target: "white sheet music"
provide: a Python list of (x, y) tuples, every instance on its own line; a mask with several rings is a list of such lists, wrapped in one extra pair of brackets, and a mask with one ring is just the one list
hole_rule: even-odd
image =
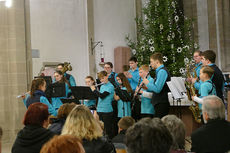
[(172, 94), (175, 99), (182, 99), (183, 98), (181, 93), (177, 87), (176, 89), (176, 86), (171, 82), (173, 81), (169, 81), (168, 83), (167, 81), (167, 84)]
[(184, 83), (184, 79), (181, 77), (171, 77), (171, 81), (174, 86), (174, 87), (178, 89), (180, 93), (182, 93), (186, 92), (185, 84)]

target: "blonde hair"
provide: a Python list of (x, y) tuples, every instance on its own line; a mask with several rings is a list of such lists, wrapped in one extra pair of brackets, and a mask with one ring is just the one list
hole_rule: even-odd
[(84, 139), (91, 141), (93, 139), (97, 139), (97, 138), (102, 136), (102, 132), (103, 132), (99, 124), (93, 116), (89, 109), (86, 106), (82, 105), (78, 105), (80, 106), (76, 106), (71, 112), (67, 118), (64, 126), (62, 131), (62, 135), (67, 134), (73, 135), (77, 137), (77, 138), (81, 140)]
[(145, 65), (140, 66), (139, 70), (149, 71), (149, 67), (146, 63)]
[(106, 76), (107, 76), (108, 73), (105, 71), (101, 71), (97, 74), (99, 79), (101, 79)]

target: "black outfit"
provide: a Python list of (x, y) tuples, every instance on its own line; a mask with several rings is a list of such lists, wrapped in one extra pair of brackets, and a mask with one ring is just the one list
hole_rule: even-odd
[(82, 143), (85, 150), (85, 153), (116, 153), (115, 148), (111, 142), (105, 137), (100, 137), (102, 138), (94, 139), (91, 141), (90, 141), (83, 139)]
[(104, 130), (106, 135), (111, 139), (112, 139), (114, 135), (112, 131), (113, 129), (113, 127), (114, 123), (113, 125), (114, 119), (113, 112), (106, 113), (102, 112), (97, 112), (99, 116), (99, 120), (103, 121), (104, 123), (105, 130), (104, 128)]
[(58, 135), (60, 135), (63, 127), (65, 123), (65, 120), (67, 120), (63, 118), (60, 118), (56, 119), (52, 119), (52, 123), (53, 122), (49, 127), (48, 129), (54, 133)]
[(115, 143), (124, 143), (124, 141), (126, 130), (121, 130), (119, 134), (112, 139), (112, 142)]
[(36, 125), (27, 125), (21, 130), (19, 132), (13, 145), (12, 149), (12, 153), (39, 153), (42, 146), (44, 144), (51, 138), (54, 136), (54, 133), (40, 126)]
[(213, 83), (215, 84), (217, 96), (223, 100), (224, 103), (223, 93), (224, 77), (221, 70), (214, 64), (209, 67), (212, 67), (214, 70), (214, 74), (212, 80)]
[(193, 152), (200, 153), (222, 153), (226, 152), (230, 150), (230, 123), (225, 120), (216, 119), (214, 120), (209, 120), (207, 124), (204, 125), (192, 133), (191, 137), (192, 143), (192, 147), (191, 151)]
[(46, 97), (44, 92), (40, 90), (36, 90), (33, 94), (33, 98), (29, 97), (26, 101), (26, 106), (28, 109), (29, 105), (30, 105), (36, 102), (40, 102), (40, 97), (42, 96)]
[[(152, 100), (151, 101), (154, 107), (155, 111), (154, 117), (158, 117), (161, 118), (166, 115), (168, 115), (169, 111), (170, 103), (169, 105), (168, 95), (169, 89), (166, 82), (171, 81), (171, 77), (169, 72), (166, 67), (162, 67), (161, 69), (163, 69), (167, 72), (168, 76), (162, 89), (160, 93), (157, 93), (153, 92)], [(157, 76), (156, 74), (155, 80), (157, 80)]]

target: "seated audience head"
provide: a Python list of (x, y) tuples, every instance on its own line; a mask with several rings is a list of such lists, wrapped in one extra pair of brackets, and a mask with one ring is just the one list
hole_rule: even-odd
[(30, 125), (34, 125), (43, 126), (45, 129), (48, 125), (48, 119), (49, 115), (48, 110), (48, 106), (42, 103), (38, 102), (31, 104), (28, 108), (28, 109), (25, 114), (24, 117), (23, 123), (25, 126)]
[(126, 133), (126, 145), (129, 153), (168, 153), (173, 142), (173, 140), (171, 135), (167, 128), (159, 118), (152, 118), (154, 119), (147, 118), (143, 118), (128, 129)]
[(214, 69), (211, 67), (207, 65), (203, 66), (202, 67), (200, 70), (200, 78), (202, 82), (203, 80), (203, 82), (207, 80), (205, 79), (210, 79), (214, 73)]
[(69, 114), (76, 105), (77, 104), (71, 103), (66, 103), (62, 105), (61, 105), (59, 109), (58, 108), (58, 113), (57, 118), (62, 118), (66, 119)]
[(157, 69), (159, 66), (163, 64), (163, 55), (160, 53), (155, 53), (151, 55), (150, 58), (150, 64), (153, 69)]
[(202, 52), (200, 50), (196, 50), (193, 55), (193, 58), (196, 64), (199, 64), (201, 61), (202, 57), (201, 56)]
[(99, 82), (106, 83), (108, 82), (108, 77), (109, 77), (107, 72), (105, 71), (100, 71), (98, 74), (98, 79), (101, 81)]
[(202, 52), (201, 56), (202, 58), (202, 63), (203, 65), (207, 65), (210, 64), (215, 63), (216, 57), (216, 53), (214, 51), (210, 50), (205, 50), (207, 51)]
[(129, 65), (132, 70), (135, 70), (137, 67), (138, 61), (137, 63), (137, 58), (134, 56), (132, 56), (129, 60)]
[(132, 117), (128, 116), (124, 116), (126, 117), (122, 117), (119, 121), (118, 123), (119, 131), (119, 132), (123, 130), (126, 130), (130, 127), (135, 123), (135, 121)]
[(62, 71), (58, 70), (57, 69), (54, 73), (54, 77), (56, 81), (65, 82), (64, 77), (64, 75)]
[(224, 121), (225, 117), (225, 107), (221, 99), (218, 97), (214, 95), (209, 95), (211, 96), (207, 96), (203, 98), (202, 112), (204, 121), (206, 124), (208, 120), (223, 119)]
[(110, 62), (106, 62), (104, 66), (104, 71), (105, 71), (109, 74), (112, 72), (113, 68), (113, 64)]
[(45, 92), (46, 88), (46, 81), (42, 78), (37, 78), (33, 80), (32, 83), (30, 93), (32, 98), (33, 96), (35, 95), (33, 95), (36, 90), (40, 90), (44, 92)]
[(40, 152), (41, 153), (85, 153), (84, 149), (81, 143), (75, 136), (67, 135), (62, 135), (60, 136), (55, 136), (45, 144), (43, 146)]
[(62, 71), (63, 71), (64, 65), (64, 63), (59, 63), (57, 66), (57, 70)]
[(85, 79), (85, 83), (88, 87), (89, 86), (95, 85), (95, 81), (93, 77), (91, 76), (87, 76)]
[(177, 116), (173, 115), (167, 115), (163, 117), (162, 120), (166, 127), (167, 127), (173, 138), (173, 142), (172, 149), (175, 150), (180, 149), (184, 149), (185, 143), (185, 126), (181, 119), (180, 120)]
[(93, 115), (89, 109), (86, 106), (82, 105), (78, 105), (80, 106), (76, 106), (71, 112), (67, 118), (64, 126), (62, 131), (62, 135), (68, 134), (73, 135), (80, 139), (80, 140), (85, 139), (91, 141), (92, 139), (96, 139), (102, 136), (102, 132), (103, 132), (99, 124), (93, 116)]

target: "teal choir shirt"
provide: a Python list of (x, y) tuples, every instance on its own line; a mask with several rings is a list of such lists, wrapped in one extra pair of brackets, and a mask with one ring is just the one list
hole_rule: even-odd
[(62, 101), (60, 100), (63, 99), (68, 98), (68, 94), (72, 91), (69, 89), (69, 87), (67, 83), (65, 83), (66, 95), (67, 96), (61, 97), (57, 97), (51, 98), (52, 102), (52, 106), (56, 109), (54, 110), (58, 110), (59, 109), (61, 105), (63, 105)]
[[(117, 105), (118, 113), (118, 117), (123, 118), (121, 117), (127, 116), (131, 116), (131, 103), (129, 102), (124, 102), (120, 99), (119, 101), (118, 99)], [(127, 90), (126, 87), (122, 87), (122, 90)], [(124, 111), (123, 109), (124, 106)]]
[[(199, 98), (201, 98), (205, 97), (209, 95), (216, 95), (216, 89), (214, 85), (211, 80), (212, 79), (208, 80), (204, 82), (201, 84), (199, 92), (200, 96)], [(199, 108), (201, 109), (202, 108), (202, 104), (199, 104)]]
[(109, 93), (108, 97), (107, 95), (104, 99), (102, 99), (99, 97), (97, 108), (97, 112), (102, 112), (106, 113), (113, 112), (112, 103), (114, 95), (114, 89), (113, 85), (109, 82), (105, 84), (103, 84), (100, 88), (100, 93), (106, 92), (105, 91)]
[(91, 106), (95, 106), (96, 104), (96, 100), (85, 100), (84, 99), (83, 104), (88, 107)]
[(198, 79), (200, 75), (200, 70), (202, 66), (202, 62), (201, 62), (197, 64), (195, 64), (196, 69), (195, 69)]
[(160, 69), (164, 67), (164, 65), (159, 66), (156, 70), (155, 70), (157, 78), (157, 79), (150, 83), (150, 81), (147, 85), (148, 90), (152, 92), (159, 93), (160, 93), (164, 86), (168, 77), (168, 72), (167, 74), (166, 70), (162, 69)]
[[(155, 112), (154, 108), (151, 102), (151, 98), (143, 97), (143, 95), (141, 95), (141, 114), (154, 114)], [(147, 79), (150, 81), (148, 82), (152, 84), (154, 83), (154, 79), (153, 78), (149, 76)], [(142, 91), (151, 92), (151, 91), (143, 89), (141, 89)]]
[(128, 78), (128, 80), (130, 84), (133, 91), (135, 91), (136, 88), (138, 84), (140, 76), (139, 75), (139, 68), (138, 67), (133, 71), (131, 68), (128, 72), (132, 75), (132, 78)]

